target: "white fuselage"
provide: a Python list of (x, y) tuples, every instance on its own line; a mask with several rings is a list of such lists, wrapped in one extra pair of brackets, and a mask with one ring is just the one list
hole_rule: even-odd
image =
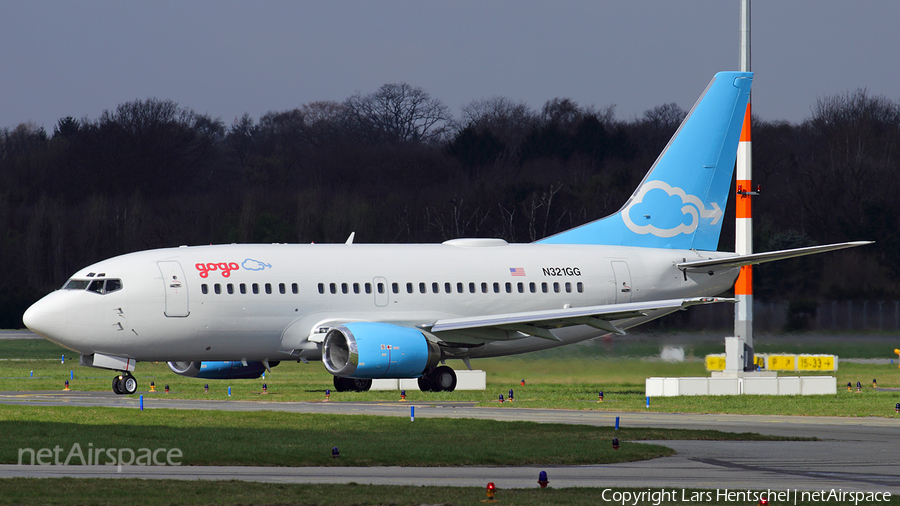
[[(30, 328), (50, 340), (85, 355), (96, 353), (144, 361), (277, 360), (321, 358), (315, 335), (332, 325), (355, 321), (384, 322), (413, 327), (442, 319), (515, 312), (715, 295), (732, 287), (738, 268), (713, 274), (680, 271), (674, 264), (687, 260), (733, 256), (729, 253), (590, 245), (510, 244), (497, 240), (459, 240), (432, 245), (311, 244), (225, 245), (160, 249), (128, 254), (97, 263), (77, 272), (71, 279), (120, 279), (122, 288), (108, 293), (68, 289), (56, 290), (30, 308), (24, 317)], [(555, 330), (562, 342), (526, 336), (463, 347), (465, 357), (485, 357), (521, 353), (589, 339), (605, 333), (583, 324)], [(621, 329), (631, 327), (666, 314), (652, 311), (645, 316), (617, 322)]]

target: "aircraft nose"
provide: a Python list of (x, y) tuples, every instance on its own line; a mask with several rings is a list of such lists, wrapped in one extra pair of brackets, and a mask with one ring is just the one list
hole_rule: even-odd
[(22, 318), (26, 327), (42, 337), (48, 338), (59, 337), (65, 329), (66, 325), (66, 307), (64, 297), (61, 297), (59, 293), (54, 292), (46, 296), (35, 303), (27, 309)]

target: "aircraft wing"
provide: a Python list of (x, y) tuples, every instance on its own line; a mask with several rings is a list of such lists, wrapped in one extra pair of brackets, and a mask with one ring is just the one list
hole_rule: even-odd
[(874, 241), (854, 241), (834, 244), (775, 251), (745, 255), (740, 255), (724, 258), (681, 262), (677, 264), (677, 268), (684, 270), (697, 270), (702, 271), (720, 268), (731, 268), (757, 264), (791, 258), (871, 244)]
[(736, 299), (709, 297), (661, 300), (617, 304), (512, 313), (437, 320), (433, 324), (421, 326), (439, 337), (441, 333), (448, 332), (472, 330), (496, 330), (520, 332), (524, 334), (556, 341), (561, 341), (549, 329), (575, 325), (585, 325), (621, 335), (625, 332), (615, 326), (612, 321), (644, 316), (650, 311), (659, 310), (679, 310), (694, 305), (724, 302), (736, 302)]

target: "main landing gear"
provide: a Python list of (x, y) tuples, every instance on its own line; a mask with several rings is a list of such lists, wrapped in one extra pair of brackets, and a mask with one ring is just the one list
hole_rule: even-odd
[[(457, 377), (455, 371), (451, 368), (447, 366), (442, 366), (426, 371), (424, 375), (418, 378), (418, 385), (420, 390), (424, 392), (436, 392), (445, 391), (450, 392), (454, 391), (457, 385)], [(347, 378), (335, 376), (333, 378), (335, 392), (355, 391), (359, 392), (368, 391), (372, 385), (372, 379), (367, 379)]]
[(359, 392), (368, 391), (371, 387), (372, 383), (372, 379), (345, 378), (334, 376), (333, 380), (335, 391), (339, 392), (350, 391), (355, 391)]
[(422, 377), (418, 378), (418, 385), (420, 390), (424, 392), (430, 391), (435, 392), (444, 391), (453, 392), (457, 385), (457, 377), (454, 370), (447, 366), (440, 366), (425, 373)]
[(113, 379), (112, 386), (113, 392), (120, 395), (124, 394), (129, 395), (136, 393), (137, 389), (137, 381), (130, 373), (126, 372), (118, 375)]

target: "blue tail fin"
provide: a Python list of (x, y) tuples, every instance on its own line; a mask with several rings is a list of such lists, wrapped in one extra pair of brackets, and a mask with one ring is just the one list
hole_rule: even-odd
[(632, 196), (618, 212), (607, 217), (543, 239), (538, 243), (559, 244), (599, 244), (678, 249), (716, 250), (732, 177), (741, 129), (752, 80), (752, 72), (719, 72), (713, 79)]

